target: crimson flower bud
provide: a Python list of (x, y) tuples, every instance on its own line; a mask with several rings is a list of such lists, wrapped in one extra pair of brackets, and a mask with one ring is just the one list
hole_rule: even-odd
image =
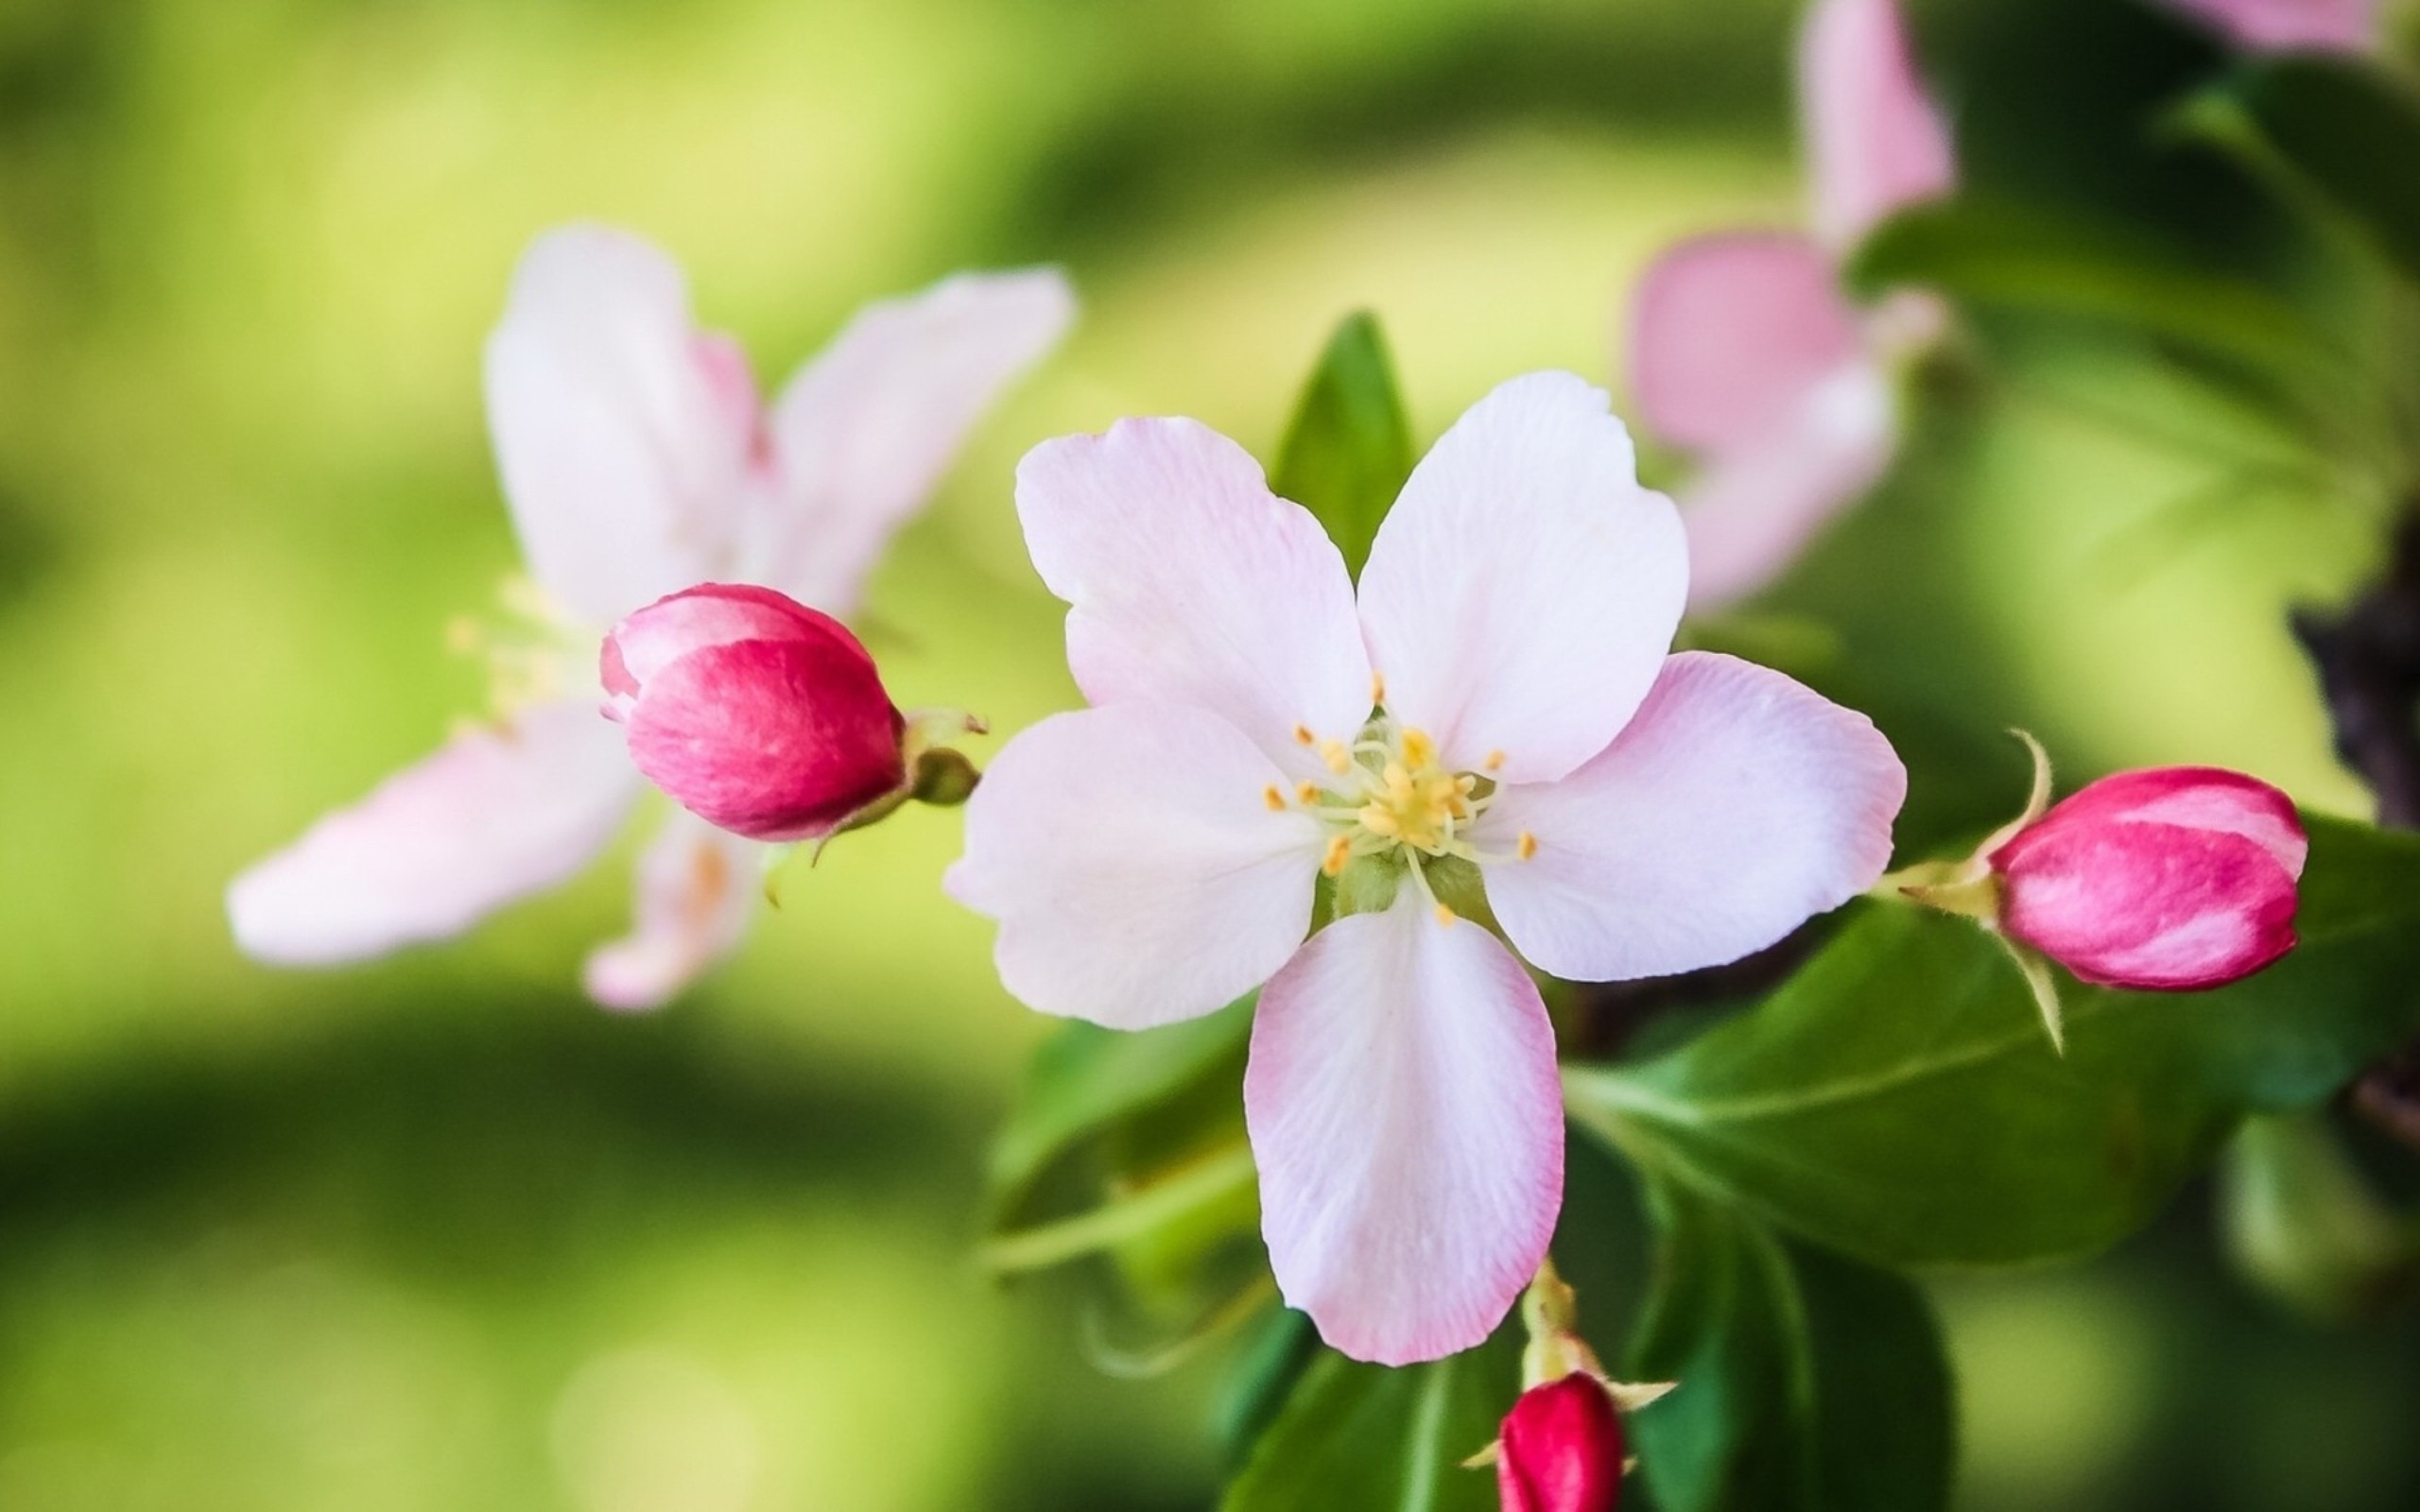
[(2249, 975), (2293, 947), (2297, 884), (2308, 854), (2308, 837), (2289, 799), (2275, 788), (2239, 773), (2212, 768), (2165, 768), (2120, 774), (2094, 782), (2058, 804), (1989, 853), (1987, 863), (2001, 882), (1997, 924), (2009, 937), (2048, 956), (2086, 982), (2138, 989), (2188, 990), (2214, 987)]
[(608, 716), (624, 724), (631, 756), (643, 774), (683, 807), (718, 827), (752, 839), (779, 842), (822, 838), (863, 810), (906, 789), (905, 719), (891, 703), (869, 652), (840, 623), (768, 588), (707, 584), (674, 593), (624, 618), (604, 640), (600, 663)]
[(1604, 1384), (1584, 1371), (1577, 1371), (1524, 1392), (1502, 1421), (1496, 1465), (1502, 1512), (1612, 1512), (1619, 1494), (1625, 1455), (1623, 1430), (1612, 1396)]

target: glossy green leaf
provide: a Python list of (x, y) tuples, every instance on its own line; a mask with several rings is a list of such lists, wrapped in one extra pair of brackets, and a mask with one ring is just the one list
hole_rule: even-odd
[(1953, 1438), (1952, 1385), (1940, 1334), (1922, 1292), (1900, 1277), (1780, 1239), (1768, 1227), (1693, 1190), (1664, 1182), (1651, 1199), (1660, 1236), (1655, 1286), (1632, 1345), (1627, 1376), (1643, 1381), (1676, 1381), (1680, 1388), (1630, 1418), (1632, 1441), (1659, 1506), (1667, 1512), (1927, 1512), (1948, 1503)]
[(1357, 1363), (1323, 1349), (1298, 1379), (1220, 1503), (1221, 1512), (1496, 1512), (1497, 1499), (1494, 1471), (1464, 1468), (1462, 1462), (1493, 1441), (1518, 1391), (1519, 1326), (1512, 1322), (1480, 1348), (1426, 1365), (1397, 1368)]
[(1253, 1006), (1249, 998), (1201, 1019), (1139, 1032), (1117, 1032), (1083, 1022), (1067, 1022), (1053, 1033), (1035, 1053), (1012, 1112), (994, 1141), (988, 1173), (995, 1211), (1011, 1215), (1037, 1180), (1063, 1157), (1089, 1141), (1098, 1140), (1231, 1072), (1238, 1084)]
[(1870, 298), (1902, 287), (1928, 288), (1963, 304), (2105, 322), (2302, 384), (2340, 376), (2305, 314), (2257, 282), (2192, 262), (2168, 245), (2127, 229), (2026, 207), (1960, 199), (1912, 209), (1885, 223), (1858, 250), (1846, 272), (1852, 287)]
[(1303, 505), (1318, 517), (1342, 553), (1349, 570), (1357, 576), (1379, 527), (1414, 463), (1409, 430), (1384, 338), (1375, 317), (1361, 311), (1347, 318), (1335, 331), (1302, 395), (1285, 438), (1272, 486), (1277, 493)]
[(1823, 952), (1766, 1003), (1655, 1061), (1566, 1072), (1570, 1113), (1651, 1172), (1729, 1198), (1780, 1226), (1848, 1253), (1896, 1264), (2017, 1262), (2090, 1253), (2140, 1228), (2249, 1114), (2313, 1105), (2420, 1028), (2420, 838), (2310, 816), (2312, 850), (2303, 886), (2299, 948), (2276, 966), (2222, 990), (2152, 996), (2066, 986), (2068, 1055), (2052, 1054), (2022, 981), (1996, 943), (1964, 921), (1890, 902), (1860, 903)]
[(2229, 79), (2195, 99), (2179, 116), (2183, 125), (2242, 156), (2258, 169), (2281, 172), (2357, 227), (2409, 277), (2420, 278), (2420, 95), (2401, 77), (2364, 60), (2316, 56), (2283, 56), (2246, 63)]

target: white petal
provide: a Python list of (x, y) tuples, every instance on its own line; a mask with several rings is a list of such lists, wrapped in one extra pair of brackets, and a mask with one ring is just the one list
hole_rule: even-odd
[(1512, 851), (1525, 832), (1537, 841), (1533, 859), (1492, 865), (1484, 874), (1488, 899), (1508, 936), (1530, 963), (1572, 980), (1618, 980), (1671, 974), (1732, 961), (1778, 941), (1807, 918), (1838, 906), (1872, 886), (1890, 861), (1892, 826), (1905, 795), (1906, 772), (1887, 741), (1864, 716), (1832, 703), (1781, 674), (1727, 656), (1689, 652), (1674, 656), (1638, 715), (1605, 753), (1560, 782), (1504, 788), (1475, 832), (1481, 847)]
[(890, 537), (925, 501), (977, 421), (1005, 388), (1055, 347), (1075, 317), (1075, 295), (1061, 272), (1044, 268), (999, 274), (959, 274), (916, 294), (864, 307), (828, 347), (791, 380), (774, 406), (769, 424), (777, 478), (752, 527), (746, 576), (834, 614), (850, 614)]
[(1796, 407), (1769, 432), (1711, 458), (1679, 495), (1690, 562), (1689, 610), (1699, 615), (1720, 610), (1763, 589), (1781, 576), (1836, 516), (1869, 493), (1889, 469), (1898, 442), (1889, 379), (1877, 366), (1859, 359), (1841, 368), (1802, 396)]
[(1001, 924), (994, 956), (1009, 991), (1037, 1010), (1133, 1030), (1189, 1018), (1219, 1008), (1266, 980), (1294, 951), (1308, 925), (1321, 847), (1317, 823), (1297, 808), (1271, 809), (1268, 795), (1284, 791), (1288, 779), (1237, 730), (1212, 713), (1184, 705), (1135, 702), (1052, 716), (1015, 736), (994, 761), (966, 808), (966, 851), (944, 879), (951, 896)]
[(1285, 1300), (1310, 1314), (1327, 1344), (1356, 1358), (1395, 1365), (1440, 1357), (1484, 1341), (1530, 1279), (1546, 1250), (1562, 1203), (1564, 1121), (1551, 1023), (1534, 985), (1495, 937), (1467, 919), (1441, 924), (1408, 892), (1392, 911), (1346, 917), (1315, 936), (1261, 994), (1245, 1082), (1246, 1117), (1260, 1176), (1264, 1235)]
[(1188, 703), (1221, 715), (1290, 770), (1308, 776), (1320, 768), (1293, 736), (1299, 726), (1323, 738), (1352, 741), (1373, 706), (1370, 673), (1342, 557), (1309, 512), (1270, 493), (1259, 465), (1237, 444), (1189, 419), (1121, 420), (1106, 435), (1062, 438), (1036, 447), (1018, 467), (1017, 503), (1033, 563), (1051, 591), (1068, 603), (1067, 649), (1075, 679), (1095, 705), (1146, 699)]
[(579, 225), (549, 232), (532, 245), (516, 272), (504, 318), (485, 352), (488, 409), (503, 485), (533, 576), (586, 622), (602, 625), (683, 586), (726, 575), (755, 423), (754, 395), (734, 348), (695, 329), (681, 270), (660, 250), (635, 235), (602, 226)]
[(594, 950), (585, 964), (584, 982), (591, 996), (603, 1005), (630, 1012), (660, 1007), (737, 946), (753, 918), (760, 890), (760, 847), (676, 810), (646, 850), (636, 869), (633, 933)]
[(1504, 752), (1493, 769), (1511, 782), (1560, 778), (1603, 748), (1638, 707), (1669, 648), (1687, 587), (1685, 546), (1673, 505), (1636, 484), (1631, 440), (1602, 392), (1569, 373), (1541, 372), (1506, 382), (1466, 413), (1420, 463), (1378, 534), (1361, 580), (1360, 604), (1371, 658), (1397, 720), (1435, 736), (1450, 765), (1474, 770)]
[(254, 958), (285, 965), (332, 964), (377, 955), (399, 946), (455, 936), (504, 903), (562, 883), (586, 866), (610, 842), (642, 785), (623, 750), (620, 731), (585, 700), (533, 706), (505, 728), (467, 730), (428, 759), (391, 777), (359, 803), (326, 816), (291, 846), (249, 869), (231, 885), (226, 901), (237, 943)]

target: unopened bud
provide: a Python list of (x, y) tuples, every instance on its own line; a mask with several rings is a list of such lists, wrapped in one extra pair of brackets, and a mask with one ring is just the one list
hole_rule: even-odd
[(1602, 1383), (1583, 1370), (1525, 1391), (1502, 1421), (1496, 1465), (1502, 1512), (1612, 1512), (1619, 1495), (1625, 1458), (1623, 1430), (1611, 1394)]
[(624, 618), (606, 638), (600, 658), (607, 715), (624, 724), (632, 761), (648, 778), (683, 807), (720, 828), (752, 839), (783, 842), (822, 838), (866, 809), (902, 794), (909, 781), (903, 745), (907, 728), (862, 644), (840, 623), (768, 588), (708, 584), (677, 593)]
[(2239, 773), (2211, 768), (2166, 768), (2119, 774), (2090, 784), (2021, 829), (1984, 857), (1999, 884), (1997, 925), (2011, 939), (2043, 953), (2085, 982), (2145, 990), (2189, 990), (2217, 987), (2262, 969), (2293, 948), (2298, 881), (2308, 854), (2308, 838), (2290, 799), (2277, 789)]

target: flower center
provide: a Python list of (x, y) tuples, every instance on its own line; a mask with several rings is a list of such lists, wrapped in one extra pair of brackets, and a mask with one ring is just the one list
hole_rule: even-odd
[(562, 699), (596, 682), (596, 634), (582, 627), (532, 579), (516, 574), (500, 584), (496, 609), (489, 618), (464, 614), (448, 624), (446, 637), (450, 651), (485, 662), (488, 675), (488, 701), (492, 716), (502, 720), (531, 705)]
[[(1478, 865), (1530, 857), (1537, 846), (1525, 833), (1513, 856), (1485, 853), (1473, 844), (1469, 832), (1494, 800), (1498, 786), (1490, 773), (1503, 765), (1502, 753), (1491, 753), (1481, 772), (1458, 771), (1445, 763), (1435, 739), (1418, 728), (1398, 726), (1381, 706), (1353, 743), (1320, 738), (1305, 728), (1294, 732), (1298, 741), (1316, 751), (1331, 776), (1326, 782), (1300, 782), (1290, 797), (1272, 785), (1264, 796), (1272, 811), (1299, 807), (1310, 813), (1330, 834), (1322, 868), (1332, 878), (1364, 859), (1402, 868), (1434, 901), (1426, 867), (1448, 859)], [(1441, 918), (1452, 916), (1440, 904)]]

